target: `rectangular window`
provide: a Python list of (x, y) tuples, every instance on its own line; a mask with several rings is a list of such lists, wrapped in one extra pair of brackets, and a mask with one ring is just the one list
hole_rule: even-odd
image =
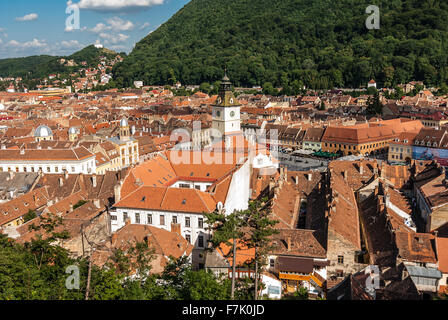
[(177, 221), (177, 216), (173, 216), (172, 218), (172, 222), (173, 224), (177, 224), (178, 220)]
[(188, 243), (191, 244), (191, 236), (190, 235), (186, 235), (185, 238)]
[(198, 228), (203, 228), (203, 218), (198, 218)]
[(148, 214), (147, 217), (147, 224), (152, 225), (153, 221), (152, 220), (152, 214)]
[(275, 260), (274, 259), (270, 259), (270, 267), (273, 268), (275, 267)]
[(137, 213), (136, 212), (135, 217), (136, 224), (140, 224), (140, 213)]
[(123, 215), (123, 221), (126, 222), (126, 221), (128, 217), (128, 216), (127, 212), (124, 212)]
[(202, 247), (200, 248), (204, 247), (204, 240), (203, 236), (198, 236), (198, 247)]
[(166, 216), (162, 215), (160, 217), (160, 225), (165, 225), (165, 217)]
[(344, 256), (338, 256), (338, 264), (343, 264), (344, 262)]
[(117, 216), (113, 215), (111, 215), (111, 219), (112, 221), (116, 221), (117, 220)]
[(190, 217), (185, 217), (185, 225), (186, 227), (190, 227)]

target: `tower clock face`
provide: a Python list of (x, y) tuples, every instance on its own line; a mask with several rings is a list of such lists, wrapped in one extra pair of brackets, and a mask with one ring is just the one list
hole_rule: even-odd
[(233, 104), (234, 103), (234, 99), (232, 97), (230, 100), (230, 104)]
[(233, 110), (230, 114), (231, 117), (234, 117), (235, 116), (235, 112)]

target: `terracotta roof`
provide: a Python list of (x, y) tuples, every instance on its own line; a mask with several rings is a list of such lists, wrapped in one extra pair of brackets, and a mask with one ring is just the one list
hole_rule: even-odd
[(448, 238), (445, 238), (437, 237), (436, 240), (437, 255), (438, 263), (438, 269), (443, 273), (448, 273)]
[(435, 238), (432, 234), (419, 233), (397, 232), (395, 235), (396, 239), (396, 243), (399, 250), (399, 254), (403, 259), (407, 261), (427, 263), (436, 263), (436, 258), (434, 249), (433, 244)]
[(331, 229), (353, 245), (356, 249), (361, 249), (360, 229), (359, 220), (359, 215), (357, 203), (353, 190), (350, 187), (341, 176), (332, 173), (331, 178), (330, 187), (333, 193), (331, 207), (329, 214), (329, 229)]
[(58, 161), (83, 160), (94, 156), (93, 154), (83, 147), (71, 149), (47, 150), (42, 149), (30, 150), (0, 150), (0, 161), (13, 161), (17, 160), (26, 161), (46, 161), (44, 160)]
[(0, 226), (6, 224), (23, 216), (28, 213), (29, 210), (35, 210), (47, 205), (49, 198), (47, 188), (43, 187), (45, 188), (40, 188), (2, 204), (0, 204)]
[(279, 233), (272, 236), (272, 240), (271, 245), (273, 246), (269, 253), (280, 255), (285, 255), (320, 258), (326, 258), (326, 250), (319, 242), (316, 238), (316, 232), (312, 230), (296, 229), (277, 229)]
[[(241, 266), (245, 264), (250, 263), (255, 257), (255, 248), (249, 248), (241, 241), (237, 239), (236, 252), (236, 266)], [(230, 246), (222, 242), (219, 247), (215, 250), (224, 258), (225, 258), (230, 267), (234, 266), (233, 265), (233, 256), (228, 256), (233, 247), (233, 240), (229, 240)]]
[(213, 212), (216, 208), (216, 202), (210, 194), (193, 189), (170, 188), (164, 187), (153, 187), (143, 186), (122, 199), (122, 200), (115, 204), (115, 207), (122, 208), (137, 208), (142, 209), (181, 212), (189, 212), (201, 214), (205, 212)]

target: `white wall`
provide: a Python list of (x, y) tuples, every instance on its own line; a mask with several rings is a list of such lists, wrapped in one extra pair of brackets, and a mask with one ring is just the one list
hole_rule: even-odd
[[(140, 224), (153, 226), (164, 230), (171, 231), (171, 224), (173, 220), (173, 216), (177, 216), (177, 222), (181, 227), (181, 234), (186, 239), (188, 234), (191, 239), (191, 243), (195, 245), (196, 248), (202, 248), (206, 247), (208, 238), (207, 224), (205, 222), (205, 217), (201, 214), (160, 211), (137, 209), (117, 208), (115, 212), (111, 212), (111, 216), (116, 216), (117, 220), (111, 220), (111, 228), (113, 233), (124, 226), (125, 222), (123, 218), (125, 211), (131, 220), (131, 224), (137, 224), (136, 219), (136, 213), (140, 213)], [(204, 238), (204, 247), (198, 247), (198, 238), (201, 234)], [(165, 225), (160, 225), (160, 217), (162, 214), (165, 218)], [(198, 225), (199, 218), (202, 218), (204, 222), (202, 229)], [(186, 217), (190, 218), (190, 227), (186, 227)], [(152, 214), (152, 224), (149, 223), (148, 218), (148, 214)]]
[(226, 201), (224, 205), (225, 206), (226, 214), (230, 214), (237, 210), (246, 210), (248, 207), (248, 203), (250, 195), (249, 193), (250, 185), (250, 165), (249, 161), (245, 161), (247, 162), (239, 168), (233, 175), (229, 188)]
[(41, 167), (44, 174), (60, 174), (64, 173), (64, 167), (68, 172), (70, 174), (96, 174), (96, 167), (95, 156), (84, 160), (74, 161), (24, 161), (4, 162), (0, 162), (0, 168), (5, 172), (11, 171), (16, 172), (16, 168), (18, 168), (20, 172), (29, 172), (38, 172)]

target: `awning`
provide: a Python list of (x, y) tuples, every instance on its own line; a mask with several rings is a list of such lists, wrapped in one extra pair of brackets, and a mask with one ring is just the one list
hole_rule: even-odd
[(281, 272), (286, 272), (307, 273), (311, 273), (313, 272), (313, 268), (315, 264), (313, 259), (302, 258), (294, 257), (278, 257), (276, 263), (276, 269), (280, 271)]

